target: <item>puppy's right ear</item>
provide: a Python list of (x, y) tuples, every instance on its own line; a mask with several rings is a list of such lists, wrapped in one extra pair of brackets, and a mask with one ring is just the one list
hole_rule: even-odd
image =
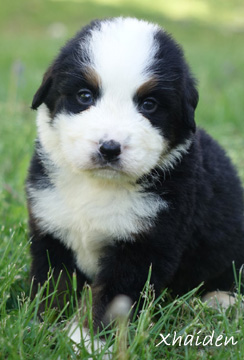
[(37, 110), (37, 109), (45, 100), (45, 99), (47, 96), (53, 81), (52, 72), (53, 72), (53, 68), (54, 67), (50, 66), (44, 75), (43, 80), (41, 85), (34, 96), (31, 107), (33, 110)]

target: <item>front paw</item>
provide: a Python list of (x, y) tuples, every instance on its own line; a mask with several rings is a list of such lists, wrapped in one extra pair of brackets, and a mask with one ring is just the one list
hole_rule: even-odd
[(94, 353), (97, 354), (103, 351), (103, 355), (102, 360), (112, 359), (112, 356), (113, 346), (108, 347), (107, 343), (102, 338), (95, 336), (91, 336), (89, 329), (85, 327), (81, 327), (79, 323), (77, 321), (73, 321), (70, 327), (68, 334), (69, 338), (74, 342), (73, 346), (74, 350), (77, 355), (80, 353), (80, 347), (84, 346), (86, 350), (91, 357), (88, 358), (89, 360), (94, 358)]

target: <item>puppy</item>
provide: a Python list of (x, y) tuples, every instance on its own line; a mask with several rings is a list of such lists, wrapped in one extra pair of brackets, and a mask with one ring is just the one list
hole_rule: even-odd
[(232, 262), (238, 271), (244, 261), (243, 191), (235, 170), (222, 148), (203, 130), (196, 128), (194, 114), (198, 101), (198, 95), (195, 82), (178, 44), (159, 26), (132, 18), (113, 18), (107, 20), (95, 21), (83, 29), (64, 46), (45, 74), (41, 85), (33, 99), (32, 108), (37, 110), (37, 125), (38, 133), (35, 150), (30, 166), (26, 189), (28, 202), (32, 261), (31, 274), (34, 279), (34, 294), (46, 280), (51, 266), (54, 283), (58, 282), (58, 295), (52, 306), (63, 306), (63, 301), (71, 290), (72, 274), (76, 272), (78, 292), (82, 290), (85, 283), (91, 284), (93, 295), (93, 314), (95, 326), (100, 326), (110, 303), (119, 295), (125, 295), (136, 303), (146, 281), (150, 265), (152, 269), (151, 281), (157, 297), (166, 286), (175, 295), (180, 295), (204, 282), (202, 291), (231, 290), (234, 282)]

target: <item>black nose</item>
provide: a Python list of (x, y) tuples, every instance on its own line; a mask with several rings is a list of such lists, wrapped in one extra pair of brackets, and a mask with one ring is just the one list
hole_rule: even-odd
[(105, 160), (110, 161), (117, 160), (121, 152), (121, 147), (120, 143), (113, 140), (109, 140), (111, 141), (106, 141), (101, 144), (99, 150)]

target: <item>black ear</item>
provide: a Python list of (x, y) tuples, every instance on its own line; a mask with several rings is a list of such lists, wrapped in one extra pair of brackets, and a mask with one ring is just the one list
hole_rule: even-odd
[(53, 81), (52, 74), (52, 67), (50, 67), (46, 72), (44, 75), (42, 83), (40, 87), (34, 96), (31, 107), (33, 110), (37, 110), (37, 109), (44, 101), (47, 96)]
[(184, 90), (184, 106), (183, 104), (184, 109), (183, 114), (184, 112), (184, 121), (187, 126), (193, 131), (191, 132), (195, 132), (196, 128), (195, 119), (195, 110), (197, 106), (199, 98), (197, 89), (196, 88), (196, 82), (194, 78), (189, 74), (188, 74), (185, 85)]

